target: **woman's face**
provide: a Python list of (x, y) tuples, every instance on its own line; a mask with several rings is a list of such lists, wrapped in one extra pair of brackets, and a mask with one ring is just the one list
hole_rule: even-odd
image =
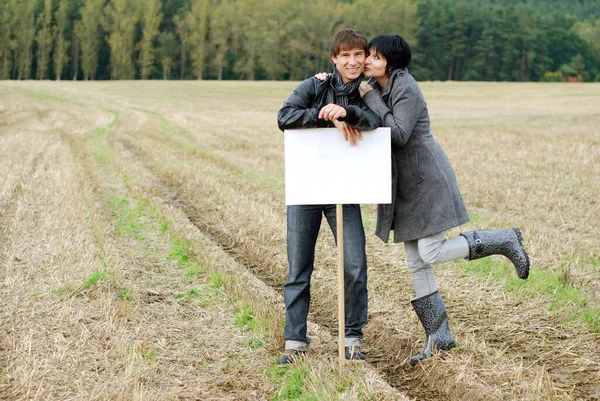
[(365, 62), (364, 72), (365, 76), (372, 78), (376, 78), (383, 77), (387, 76), (386, 71), (387, 61), (382, 55), (378, 54), (376, 48), (371, 48), (370, 53)]

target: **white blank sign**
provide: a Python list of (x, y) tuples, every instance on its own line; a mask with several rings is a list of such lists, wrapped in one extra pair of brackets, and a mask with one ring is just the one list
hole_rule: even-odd
[(287, 205), (312, 204), (382, 204), (391, 203), (391, 149), (390, 128), (386, 127), (370, 131), (363, 131), (357, 146), (352, 146), (345, 140), (341, 131), (336, 128), (305, 129), (285, 130), (285, 188)]

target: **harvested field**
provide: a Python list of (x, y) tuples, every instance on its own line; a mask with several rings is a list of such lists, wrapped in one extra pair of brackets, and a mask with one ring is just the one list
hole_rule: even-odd
[(529, 280), (521, 281), (502, 257), (440, 265), (435, 270), (459, 347), (411, 368), (407, 360), (420, 349), (425, 335), (410, 305), (413, 292), (402, 246), (383, 243), (374, 236), (375, 205), (363, 206), (369, 265), (369, 321), (364, 334), (368, 363), (349, 365), (341, 375), (336, 363), (336, 250), (326, 222), (322, 227), (313, 279), (310, 321), (311, 357), (306, 364), (285, 371), (274, 366), (283, 344), (282, 286), (287, 276), (283, 156), (283, 137), (276, 125), (276, 111), (297, 83), (249, 82), (0, 82), (0, 399), (237, 400), (329, 399), (502, 400), (600, 400), (600, 164), (600, 84), (422, 83), (430, 111), (433, 131), (452, 161), (472, 221), (460, 229), (520, 227), (533, 264)]

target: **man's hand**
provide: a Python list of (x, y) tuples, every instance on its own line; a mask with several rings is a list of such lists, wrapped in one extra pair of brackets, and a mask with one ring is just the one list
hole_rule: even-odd
[(334, 122), (340, 118), (346, 117), (346, 110), (341, 106), (331, 103), (322, 108), (319, 113), (319, 118)]
[(362, 139), (362, 135), (360, 131), (352, 127), (345, 122), (334, 120), (333, 122), (336, 127), (343, 133), (345, 140), (349, 142), (351, 146), (356, 146), (358, 143), (358, 139)]
[(373, 90), (373, 87), (371, 85), (367, 84), (363, 87), (359, 87), (359, 91), (362, 98), (368, 91)]

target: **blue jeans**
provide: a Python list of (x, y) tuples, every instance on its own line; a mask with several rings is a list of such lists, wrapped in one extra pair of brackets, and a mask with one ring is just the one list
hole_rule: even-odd
[[(284, 298), (286, 309), (286, 322), (284, 330), (284, 337), (286, 341), (286, 349), (307, 350), (310, 341), (307, 337), (307, 319), (310, 301), (310, 283), (314, 265), (315, 247), (323, 215), (324, 214), (336, 239), (336, 205), (289, 205), (287, 209), (287, 247), (289, 267), (288, 279), (284, 287)], [(367, 264), (365, 246), (365, 236), (361, 214), (360, 205), (343, 205), (344, 231), (345, 330), (345, 346), (357, 345), (361, 347), (363, 336), (362, 329), (366, 323), (368, 303), (367, 282)]]

